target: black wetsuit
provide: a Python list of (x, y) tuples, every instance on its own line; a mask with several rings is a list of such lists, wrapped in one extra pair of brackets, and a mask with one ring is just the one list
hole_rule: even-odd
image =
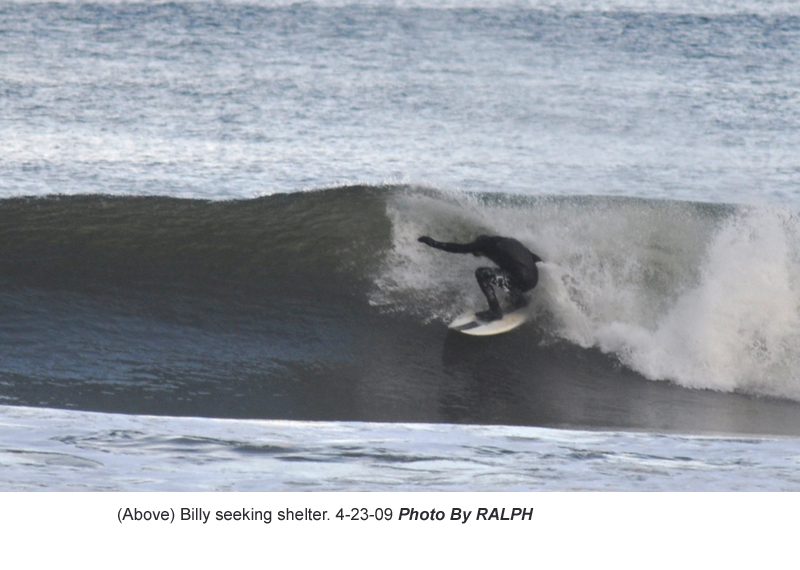
[(538, 270), (535, 263), (543, 261), (515, 239), (497, 236), (489, 236), (481, 235), (473, 242), (465, 244), (439, 242), (427, 236), (420, 237), (419, 241), (431, 247), (453, 253), (472, 253), (473, 255), (487, 257), (496, 264), (499, 268), (482, 267), (477, 269), (475, 274), (482, 291), (486, 297), (491, 311), (480, 315), (484, 319), (499, 318), (503, 315), (493, 287), (500, 286), (508, 293), (514, 307), (524, 306), (526, 302), (521, 294), (534, 288), (538, 282)]

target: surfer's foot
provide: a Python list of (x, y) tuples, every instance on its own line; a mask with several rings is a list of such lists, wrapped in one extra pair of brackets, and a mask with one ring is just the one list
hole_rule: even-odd
[(493, 321), (502, 319), (503, 315), (501, 311), (486, 310), (488, 311), (478, 312), (475, 316), (478, 321), (486, 323)]

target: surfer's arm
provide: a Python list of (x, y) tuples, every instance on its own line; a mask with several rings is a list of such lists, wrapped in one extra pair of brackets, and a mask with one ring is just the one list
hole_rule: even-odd
[(441, 242), (435, 240), (427, 236), (423, 236), (418, 239), (418, 241), (436, 249), (438, 249), (452, 253), (472, 253), (476, 251), (475, 243), (464, 244)]

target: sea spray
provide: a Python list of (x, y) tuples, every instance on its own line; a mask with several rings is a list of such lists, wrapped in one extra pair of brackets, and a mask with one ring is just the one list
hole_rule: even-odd
[(796, 218), (783, 210), (743, 209), (729, 219), (713, 237), (700, 270), (701, 278), (697, 285), (683, 292), (670, 309), (663, 314), (652, 329), (615, 322), (598, 334), (601, 347), (620, 355), (622, 361), (651, 378), (667, 378), (689, 387), (734, 390), (796, 398), (800, 395), (800, 375), (796, 372), (800, 351), (800, 292), (797, 238), (799, 228)]
[(388, 252), (373, 300), (416, 314), (446, 320), (466, 308), (478, 308), (484, 303), (472, 274), (475, 268), (489, 262), (468, 256), (446, 255), (420, 247), (415, 238), (428, 234), (447, 241), (468, 241), (483, 233), (513, 236), (544, 258), (540, 285), (530, 294), (537, 325), (543, 329), (542, 341), (561, 339), (586, 348), (596, 346), (651, 380), (669, 380), (686, 387), (800, 398), (800, 376), (794, 372), (800, 359), (800, 226), (797, 215), (784, 209), (601, 197), (531, 197), (437, 193), (407, 189), (388, 198), (386, 211), (392, 223), (392, 250)]

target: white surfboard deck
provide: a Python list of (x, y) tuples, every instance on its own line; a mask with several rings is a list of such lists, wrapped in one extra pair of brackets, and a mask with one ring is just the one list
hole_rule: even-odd
[(525, 307), (504, 315), (501, 319), (488, 322), (476, 320), (475, 312), (465, 313), (454, 320), (449, 326), (449, 328), (469, 335), (482, 336), (495, 335), (510, 331), (520, 326), (528, 320), (529, 314)]

